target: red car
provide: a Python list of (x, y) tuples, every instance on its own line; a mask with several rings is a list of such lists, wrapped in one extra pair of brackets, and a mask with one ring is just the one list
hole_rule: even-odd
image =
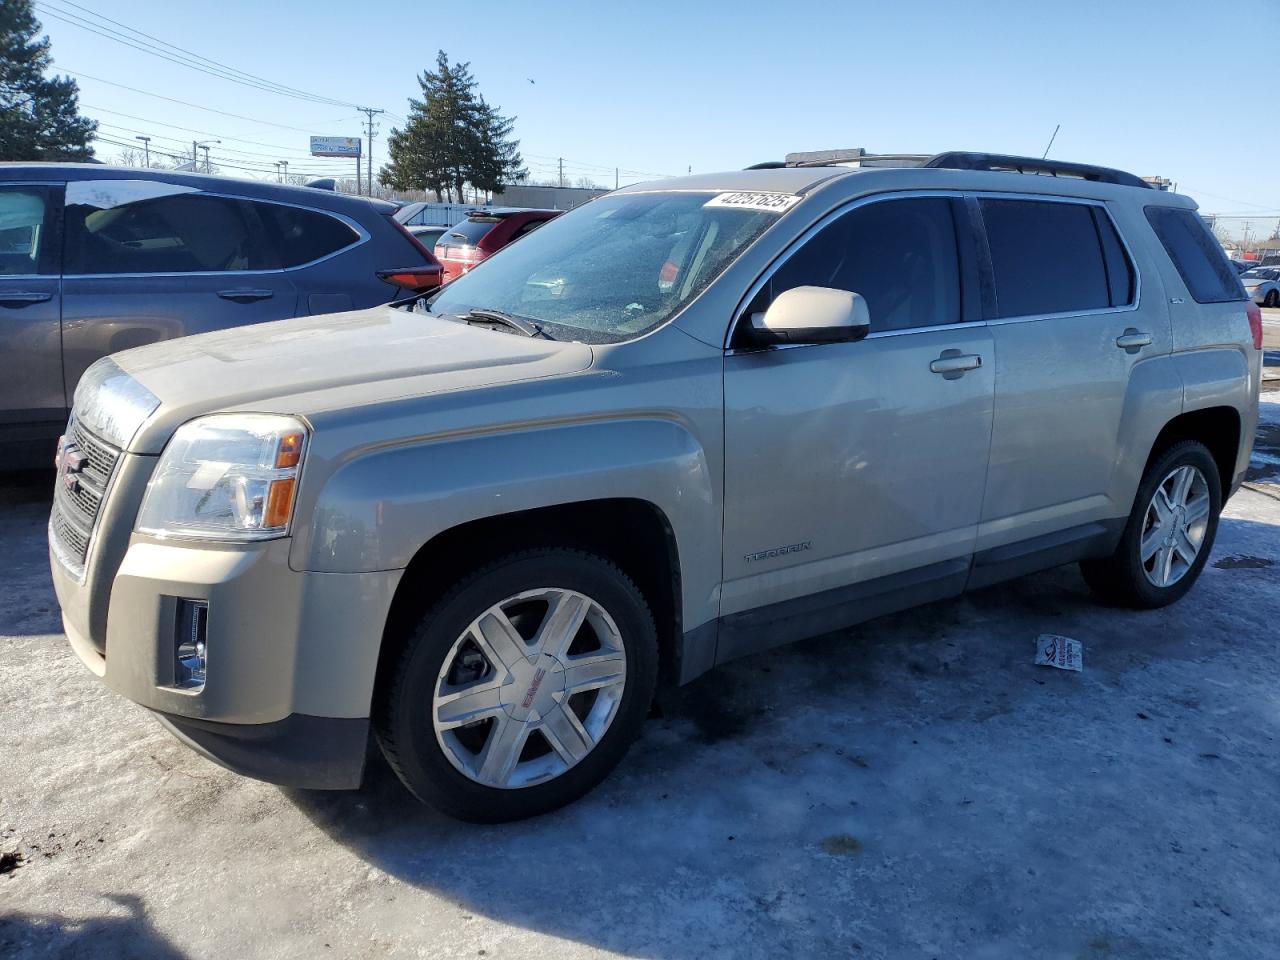
[(539, 209), (504, 208), (487, 208), (474, 211), (463, 221), (456, 225), (439, 238), (433, 252), (444, 268), (443, 282), (448, 282), (466, 272), (487, 257), (558, 216), (563, 211)]

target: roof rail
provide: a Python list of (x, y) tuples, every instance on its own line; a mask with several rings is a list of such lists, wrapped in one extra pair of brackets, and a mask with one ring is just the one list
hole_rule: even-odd
[(1150, 189), (1150, 185), (1135, 175), (1116, 169), (1087, 164), (995, 154), (955, 151), (938, 154), (924, 163), (925, 167), (957, 170), (1006, 171), (1072, 177), (1097, 182)]
[(743, 170), (780, 169), (788, 165), (783, 161), (765, 161), (748, 166)]

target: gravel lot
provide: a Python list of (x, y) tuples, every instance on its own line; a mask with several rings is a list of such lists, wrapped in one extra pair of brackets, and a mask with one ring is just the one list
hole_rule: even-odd
[[(142, 710), (108, 693), (74, 658), (61, 635), (44, 552), (47, 478), (0, 484), (0, 855), (0, 956), (19, 957), (672, 957), (1250, 958), (1276, 955), (1279, 941), (1280, 680), (1275, 631), (1280, 603), (1280, 393), (1270, 393), (1251, 482), (1228, 506), (1212, 563), (1191, 596), (1169, 610), (1140, 614), (1096, 607), (1074, 568), (1065, 568), (735, 664), (670, 695), (621, 769), (584, 803), (536, 821), (493, 829), (458, 824), (417, 806), (379, 763), (364, 791), (347, 794), (298, 793), (239, 778), (187, 751)], [(1031, 666), (1034, 637), (1050, 631), (1085, 643), (1085, 671), (1078, 675)]]

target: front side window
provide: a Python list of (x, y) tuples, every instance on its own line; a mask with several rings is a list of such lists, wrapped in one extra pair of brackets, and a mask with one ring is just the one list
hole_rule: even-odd
[[(757, 237), (782, 214), (773, 209), (716, 203), (716, 192), (679, 192), (610, 194), (545, 223), (519, 243), (509, 245), (445, 287), (428, 302), (432, 312), (463, 316), (475, 309), (498, 310), (543, 324), (552, 337), (593, 342), (615, 342), (635, 337), (665, 322), (707, 287)], [(455, 228), (440, 239), (441, 249), (451, 243)]]
[[(980, 200), (990, 251), (999, 317), (1005, 318), (1088, 311), (1112, 307), (1114, 297), (1125, 303), (1131, 298), (1132, 277), (1123, 273), (1130, 268), (1114, 234), (1100, 235), (1092, 204), (989, 198)], [(1115, 287), (1109, 279), (1108, 261), (1115, 262)], [(1104, 258), (1104, 241), (1109, 249)]]
[(50, 247), (51, 242), (47, 219), (47, 202), (49, 187), (23, 186), (0, 186), (0, 276), (19, 276), (56, 272)]
[(1198, 214), (1191, 210), (1164, 206), (1147, 206), (1145, 214), (1192, 297), (1197, 303), (1216, 303), (1246, 299), (1240, 280), (1221, 247)]
[(808, 241), (774, 273), (768, 285), (767, 299), (752, 304), (751, 312), (764, 309), (772, 298), (789, 289), (806, 285), (842, 289), (860, 294), (867, 302), (872, 331), (908, 329), (956, 323), (961, 320), (961, 282), (953, 201), (945, 196), (881, 201), (858, 207), (838, 218)]

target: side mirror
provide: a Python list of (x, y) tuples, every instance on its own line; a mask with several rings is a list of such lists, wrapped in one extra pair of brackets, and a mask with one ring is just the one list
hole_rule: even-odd
[(785, 291), (776, 297), (765, 312), (753, 314), (751, 318), (751, 339), (759, 344), (806, 343), (826, 343), (856, 341), (866, 336), (870, 328), (869, 311), (864, 297), (854, 292), (816, 286), (799, 286)]

